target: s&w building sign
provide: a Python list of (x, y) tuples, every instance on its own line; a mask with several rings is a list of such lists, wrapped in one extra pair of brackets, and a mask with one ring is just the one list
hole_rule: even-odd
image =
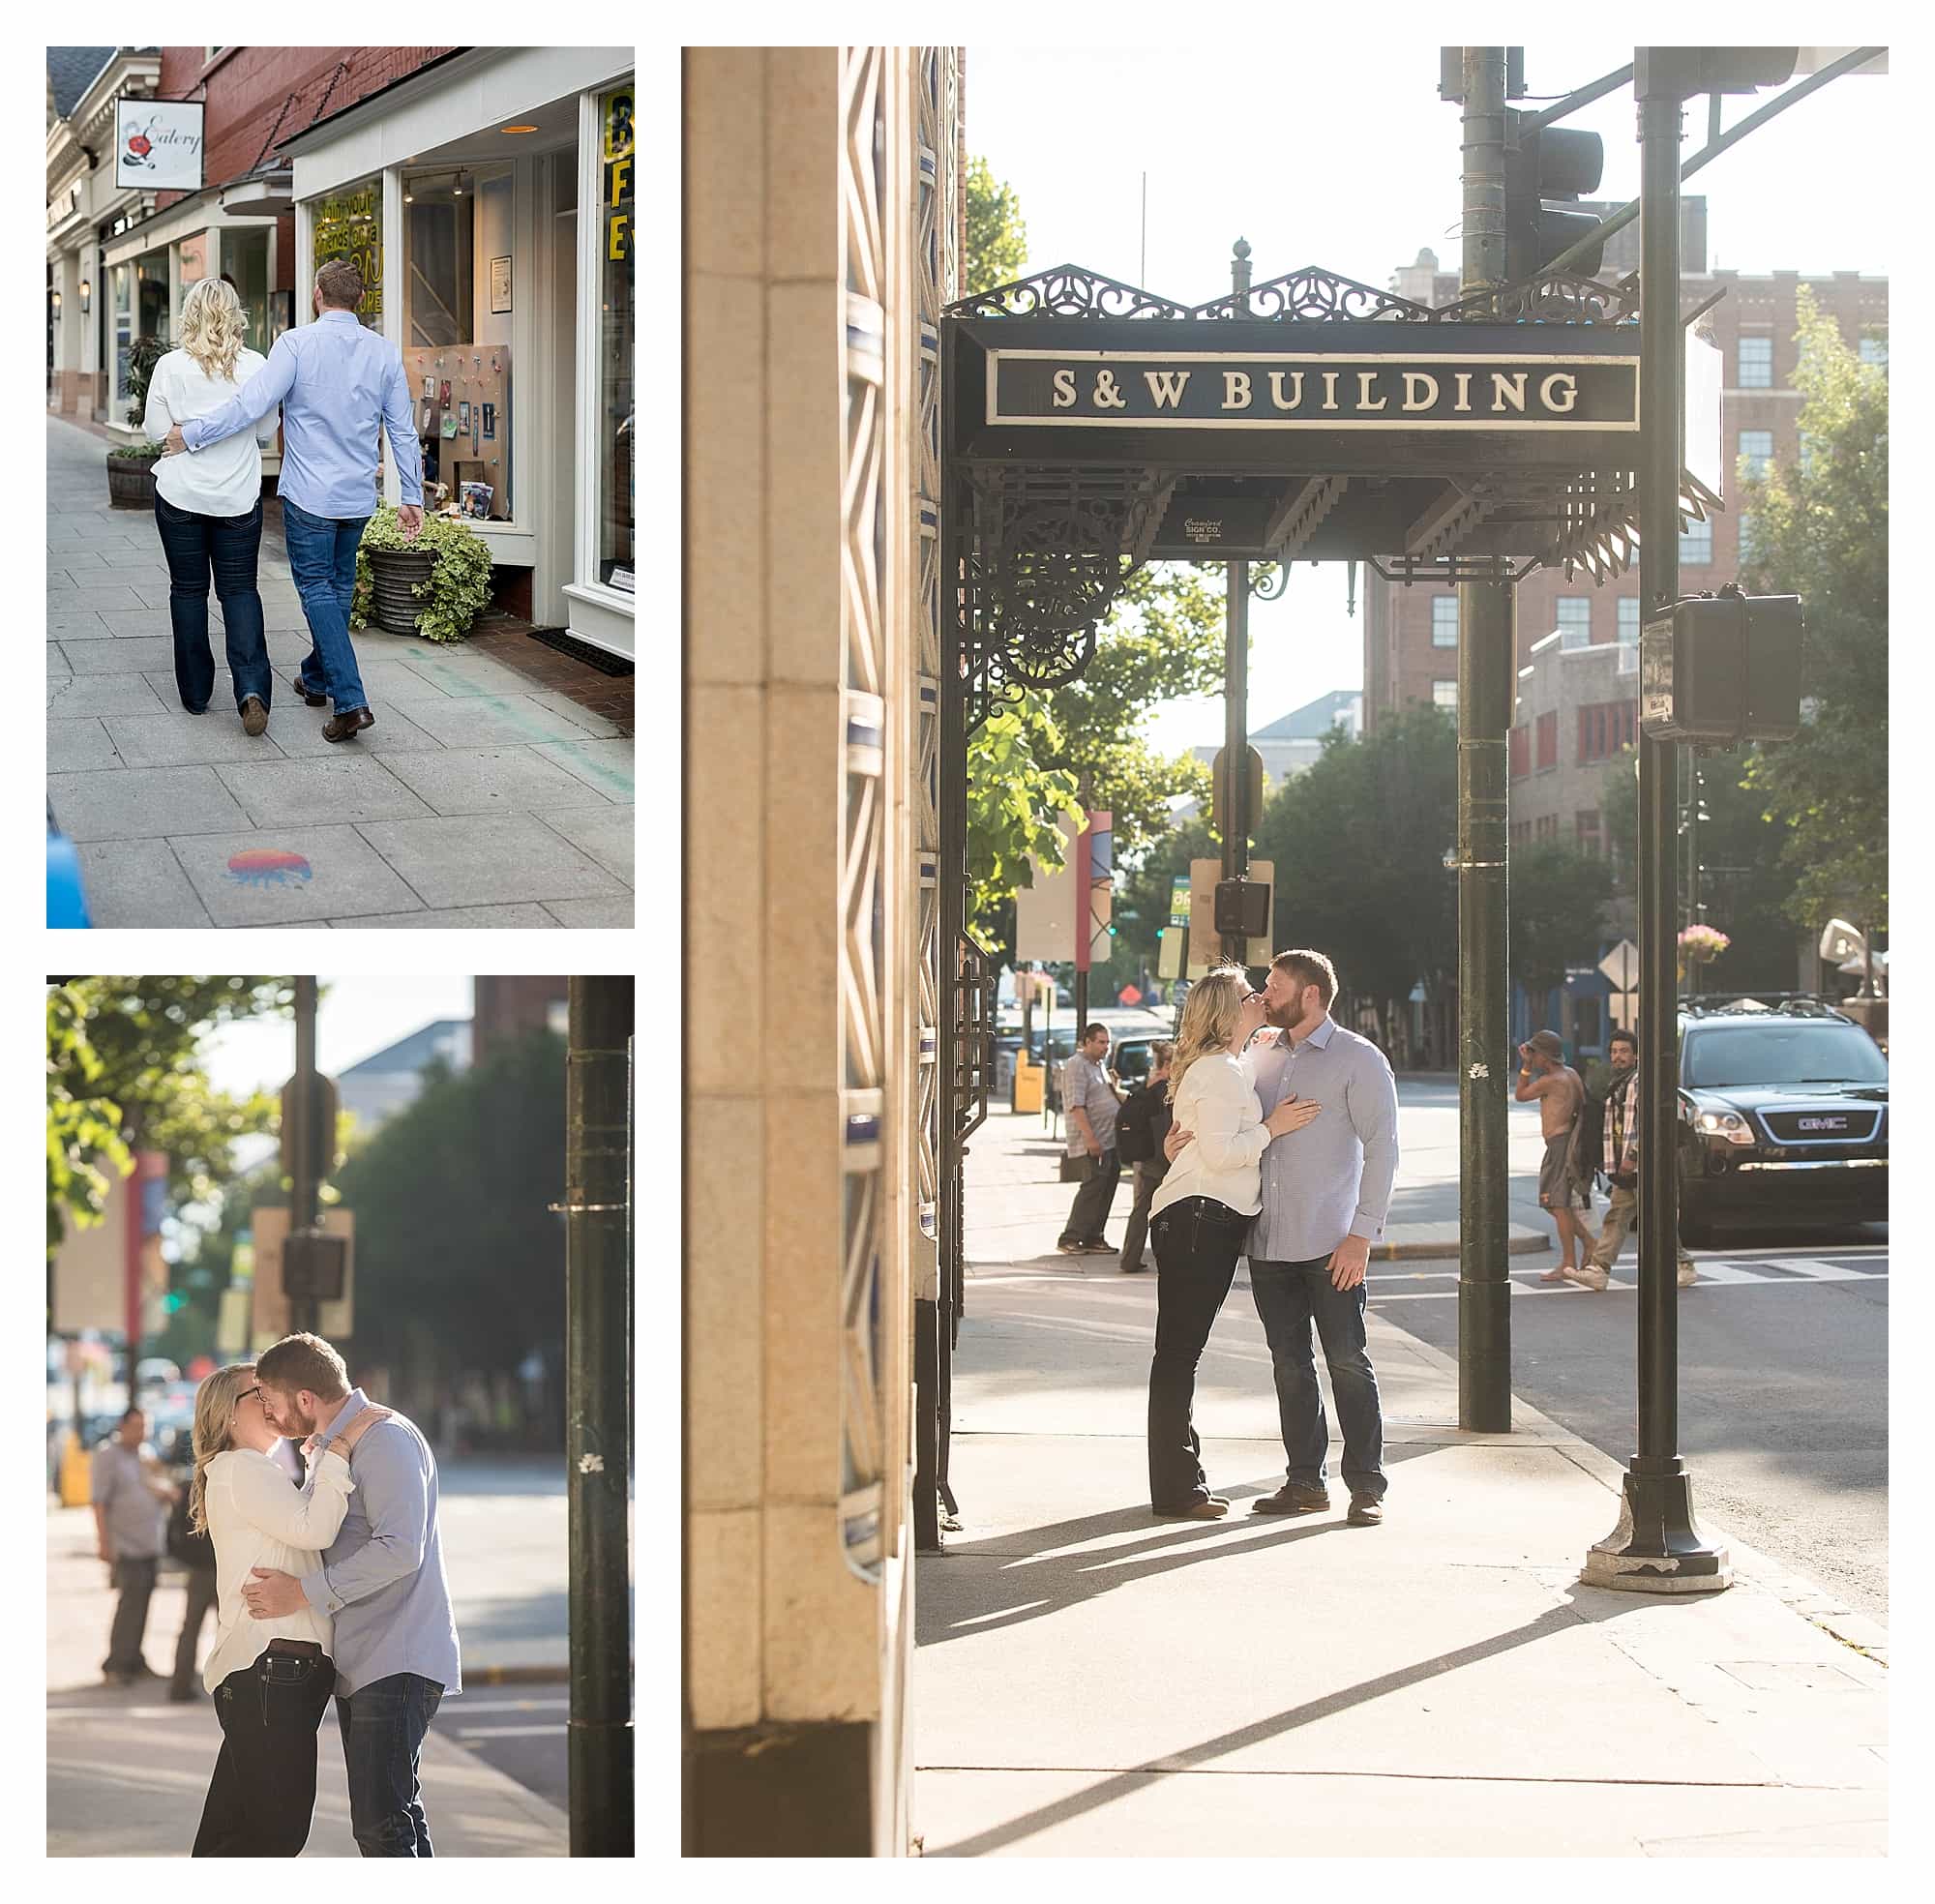
[(1638, 358), (1597, 355), (1384, 353), (1281, 353), (1066, 351), (990, 348), (986, 421), (989, 425), (1282, 430), (1529, 431), (1638, 431)]

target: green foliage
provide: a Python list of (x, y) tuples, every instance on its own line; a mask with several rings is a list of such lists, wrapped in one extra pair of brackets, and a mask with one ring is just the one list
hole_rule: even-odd
[(461, 520), (426, 515), (414, 541), (404, 534), (397, 506), (385, 504), (370, 519), (358, 548), (355, 583), (349, 626), (357, 631), (367, 627), (373, 610), (373, 583), (368, 554), (372, 549), (433, 553), (437, 560), (427, 582), (412, 586), (413, 596), (429, 601), (417, 618), (418, 631), (429, 640), (447, 642), (461, 640), (489, 600), (492, 562), (487, 543)]
[(1805, 469), (1775, 464), (1742, 485), (1742, 507), (1753, 516), (1752, 552), (1742, 568), (1748, 592), (1800, 594), (1805, 616), (1801, 692), (1812, 702), (1811, 715), (1795, 740), (1770, 744), (1749, 761), (1745, 777), (1771, 821), (1786, 827), (1784, 857), (1796, 879), (1786, 909), (1796, 922), (1813, 928), (1843, 912), (1862, 927), (1885, 931), (1888, 915), (1888, 579), (1889, 381), (1885, 367), (1863, 364), (1803, 286), (1800, 294), (1801, 356), (1794, 382), (1803, 398), (1799, 426), (1809, 454)]
[(163, 338), (151, 334), (139, 337), (130, 349), (128, 361), (126, 422), (139, 425), (145, 418), (147, 393), (155, 367), (171, 346)]
[(1445, 710), (1415, 704), (1380, 723), (1374, 733), (1356, 740), (1334, 729), (1324, 737), (1323, 754), (1304, 773), (1287, 781), (1268, 803), (1256, 839), (1256, 856), (1275, 861), (1277, 884), (1273, 937), (1276, 946), (1310, 945), (1332, 957), (1343, 992), (1384, 1012), (1405, 999), (1415, 981), (1431, 986), (1456, 970), (1456, 881), (1443, 862), (1456, 836), (1456, 726)]
[(419, 1098), (373, 1131), (338, 1172), (336, 1185), (357, 1220), (356, 1341), (359, 1359), (400, 1370), (416, 1388), (459, 1370), (512, 1371), (536, 1344), (562, 1339), (564, 1313), (564, 1234), (561, 1219), (547, 1207), (561, 1198), (565, 1175), (565, 1045), (555, 1034), (541, 1031), (487, 1056), (483, 1063), (460, 1074), (432, 1064)]
[(1158, 934), (1167, 925), (1175, 878), (1188, 879), (1192, 859), (1217, 857), (1221, 850), (1205, 818), (1197, 818), (1163, 834), (1128, 873), (1113, 912), (1119, 925), (1113, 964), (1131, 976), (1146, 966), (1152, 974), (1156, 971), (1160, 948)]
[(143, 443), (119, 446), (106, 452), (107, 458), (111, 460), (134, 462), (152, 463), (158, 461), (164, 453), (162, 445), (144, 442)]
[(1509, 958), (1511, 973), (1534, 997), (1563, 985), (1568, 964), (1593, 962), (1600, 948), (1600, 909), (1613, 889), (1607, 861), (1553, 839), (1520, 848), (1510, 856)]
[(1020, 278), (1027, 262), (1027, 239), (1017, 194), (1006, 184), (996, 180), (985, 157), (977, 155), (968, 159), (965, 178), (967, 241), (965, 294), (976, 294)]
[(1063, 839), (1057, 819), (1064, 815), (1080, 823), (1075, 776), (1064, 769), (1043, 766), (1039, 760), (1063, 747), (1061, 732), (1038, 697), (1029, 696), (1015, 703), (1003, 703), (968, 737), (968, 924), (989, 951), (1012, 936), (1012, 902), (1015, 891), (1032, 885), (1031, 856), (1050, 874), (1064, 864)]
[(49, 989), (47, 1011), (47, 1249), (56, 1249), (66, 1229), (100, 1220), (111, 1173), (126, 1175), (135, 1148), (159, 1149), (169, 1158), (171, 1189), (182, 1198), (205, 1199), (230, 1177), (230, 1146), (237, 1137), (272, 1129), (278, 1107), (262, 1093), (237, 1098), (211, 1086), (198, 1055), (207, 1032), (232, 1020), (286, 1012), (293, 1001), (288, 978), (162, 976), (135, 977), (82, 976)]

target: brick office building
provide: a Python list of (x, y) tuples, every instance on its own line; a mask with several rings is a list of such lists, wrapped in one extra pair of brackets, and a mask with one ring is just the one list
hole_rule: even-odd
[(471, 1056), (480, 1063), (492, 1050), (513, 1044), (531, 1031), (549, 1029), (563, 1037), (568, 1031), (569, 981), (567, 977), (527, 975), (492, 976), (478, 975), (473, 981), (474, 998), (471, 1027)]

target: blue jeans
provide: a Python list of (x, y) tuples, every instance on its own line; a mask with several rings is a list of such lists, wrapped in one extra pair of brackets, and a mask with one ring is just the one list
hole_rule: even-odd
[(443, 1695), (443, 1686), (418, 1675), (402, 1673), (370, 1682), (348, 1697), (338, 1695), (337, 1707), (346, 1767), (353, 1832), (362, 1857), (423, 1858), (433, 1856), (417, 1777), (421, 1744)]
[(312, 515), (283, 498), (284, 541), (294, 580), (313, 638), (313, 647), (298, 671), (297, 684), (308, 695), (329, 694), (338, 714), (368, 706), (348, 631), (359, 542), (369, 519), (332, 519)]
[(1326, 1485), (1327, 1421), (1312, 1354), (1311, 1324), (1314, 1320), (1329, 1372), (1344, 1438), (1342, 1476), (1351, 1493), (1381, 1500), (1387, 1485), (1382, 1467), (1382, 1414), (1376, 1377), (1366, 1352), (1366, 1288), (1338, 1291), (1329, 1280), (1326, 1256), (1303, 1262), (1250, 1261), (1253, 1297), (1270, 1348), (1290, 1483), (1315, 1488)]
[(237, 706), (251, 695), (260, 699), (267, 710), (271, 702), (271, 673), (264, 634), (264, 611), (257, 586), (257, 562), (262, 527), (260, 500), (246, 514), (228, 519), (180, 509), (156, 493), (157, 527), (170, 574), (169, 605), (177, 686), (184, 706), (197, 713), (205, 709), (212, 695), (216, 671), (208, 637), (208, 602), (212, 570), (215, 592), (223, 604), (228, 664)]

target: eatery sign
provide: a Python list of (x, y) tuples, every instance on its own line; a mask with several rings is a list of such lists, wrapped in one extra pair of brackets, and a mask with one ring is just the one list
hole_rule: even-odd
[(115, 186), (145, 191), (175, 190), (194, 192), (203, 188), (204, 110), (203, 104), (121, 98), (116, 104)]
[(1606, 354), (1063, 350), (994, 346), (987, 351), (986, 422), (992, 426), (1252, 430), (1638, 432), (1638, 358)]

